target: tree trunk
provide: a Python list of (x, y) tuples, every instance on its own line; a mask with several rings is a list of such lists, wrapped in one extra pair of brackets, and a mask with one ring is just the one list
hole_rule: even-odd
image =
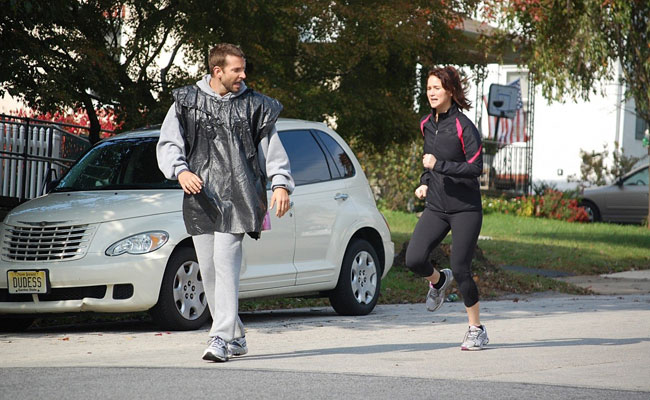
[[(646, 221), (647, 223), (647, 227), (650, 231), (650, 180), (649, 182), (648, 189), (649, 193), (648, 200), (648, 213)], [(648, 146), (648, 158), (650, 162), (650, 146)], [(650, 179), (650, 164), (649, 162), (648, 171), (649, 177)]]
[(101, 126), (98, 120), (97, 114), (91, 100), (88, 96), (84, 101), (84, 108), (86, 111), (90, 122), (89, 135), (88, 139), (92, 146), (100, 140), (100, 136)]

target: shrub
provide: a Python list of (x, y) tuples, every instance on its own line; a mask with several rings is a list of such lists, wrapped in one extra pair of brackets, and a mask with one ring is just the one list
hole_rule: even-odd
[(587, 222), (589, 218), (584, 208), (578, 205), (578, 199), (574, 197), (576, 192), (565, 193), (552, 189), (548, 189), (541, 195), (522, 196), (512, 199), (483, 197), (483, 209), (485, 214), (496, 212), (521, 216), (532, 217), (538, 217), (562, 220), (570, 222)]
[(592, 151), (590, 152), (580, 149), (580, 155), (582, 162), (580, 169), (580, 176), (572, 175), (568, 176), (568, 182), (577, 182), (581, 187), (598, 186), (604, 185), (610, 182), (614, 182), (624, 176), (627, 172), (631, 171), (641, 158), (634, 156), (626, 156), (622, 147), (620, 147), (618, 142), (614, 142), (614, 150), (611, 154), (612, 156), (611, 165), (607, 167), (606, 163), (610, 154), (606, 143), (601, 152)]
[(419, 184), (419, 179), (423, 169), (421, 161), (421, 145), (414, 142), (403, 144), (396, 144), (380, 153), (353, 139), (349, 142), (356, 155), (372, 188), (377, 202), (380, 207), (391, 210), (412, 211), (422, 204), (415, 197), (414, 192)]

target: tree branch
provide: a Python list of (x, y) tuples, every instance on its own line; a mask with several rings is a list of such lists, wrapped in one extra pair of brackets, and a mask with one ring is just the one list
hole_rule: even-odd
[(163, 92), (166, 92), (168, 90), (167, 85), (167, 79), (166, 77), (168, 72), (173, 64), (175, 58), (177, 53), (183, 45), (183, 41), (181, 37), (176, 45), (173, 50), (168, 63), (165, 67), (161, 69), (161, 87)]

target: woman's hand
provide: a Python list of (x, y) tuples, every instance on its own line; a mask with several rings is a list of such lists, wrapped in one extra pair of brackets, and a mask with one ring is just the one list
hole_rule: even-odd
[(423, 157), (423, 164), (424, 168), (431, 169), (431, 171), (434, 167), (437, 160), (435, 156), (431, 154), (425, 154)]
[(426, 185), (420, 185), (415, 191), (415, 196), (419, 199), (423, 199), (427, 196), (426, 195), (428, 189), (428, 186)]
[(179, 182), (185, 193), (190, 194), (197, 194), (202, 190), (203, 181), (196, 175), (188, 170), (184, 170), (177, 177)]

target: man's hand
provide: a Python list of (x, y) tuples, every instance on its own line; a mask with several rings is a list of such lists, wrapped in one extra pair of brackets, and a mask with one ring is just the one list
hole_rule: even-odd
[(203, 181), (196, 175), (188, 170), (184, 170), (177, 177), (179, 182), (185, 193), (190, 194), (197, 194), (202, 190)]
[(415, 196), (419, 199), (423, 199), (427, 196), (426, 195), (428, 189), (428, 186), (426, 185), (420, 185), (415, 191)]
[(290, 204), (289, 196), (288, 192), (285, 188), (281, 187), (276, 187), (273, 192), (269, 208), (272, 209), (277, 202), (277, 207), (275, 215), (280, 218), (289, 210)]
[(431, 154), (425, 154), (423, 157), (423, 164), (424, 168), (431, 169), (431, 171), (434, 167), (437, 160), (435, 156)]

